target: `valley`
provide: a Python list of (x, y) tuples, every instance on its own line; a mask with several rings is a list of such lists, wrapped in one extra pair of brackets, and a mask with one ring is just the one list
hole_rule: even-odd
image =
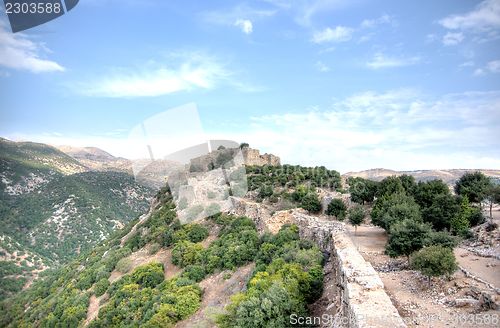
[[(147, 327), (264, 327), (270, 323), (275, 327), (288, 327), (293, 320), (309, 320), (319, 327), (414, 327), (429, 324), (433, 327), (445, 327), (473, 316), (489, 320), (485, 327), (494, 327), (499, 314), (497, 271), (499, 251), (498, 208), (494, 205), (494, 217), (489, 220), (486, 198), (482, 210), (451, 191), (472, 180), (475, 184), (495, 180), (500, 171), (485, 171), (493, 180), (473, 170), (446, 182), (426, 178), (435, 173), (427, 173), (420, 182), (406, 172), (372, 180), (323, 168), (281, 165), (278, 157), (243, 148), (234, 150), (220, 148), (209, 155), (192, 161), (189, 175), (163, 187), (150, 199), (152, 189), (139, 185), (125, 171), (100, 169), (64, 174), (44, 164), (38, 166), (50, 173), (26, 187), (32, 179), (19, 175), (16, 195), (4, 186), (4, 204), (10, 211), (5, 217), (4, 258), (4, 279), (22, 278), (24, 291), (6, 289), (7, 301), (1, 303), (0, 327), (121, 327), (129, 325)], [(447, 254), (454, 250), (457, 266), (431, 277), (413, 266), (415, 254), (434, 248)], [(109, 156), (92, 148), (88, 158), (97, 154), (109, 162)], [(22, 209), (27, 203), (33, 211), (25, 214)], [(12, 212), (14, 201), (24, 205)], [(272, 165), (260, 162), (263, 158), (274, 161)], [(7, 166), (5, 175), (14, 178)]]

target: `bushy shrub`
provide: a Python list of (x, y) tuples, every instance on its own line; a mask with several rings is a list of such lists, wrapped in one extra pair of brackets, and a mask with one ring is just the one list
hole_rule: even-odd
[(429, 278), (429, 284), (431, 283), (430, 278), (432, 277), (444, 275), (451, 275), (457, 268), (456, 260), (452, 250), (450, 248), (439, 246), (430, 246), (422, 249), (412, 255), (410, 261), (412, 268), (416, 269)]
[(316, 192), (309, 192), (309, 193), (305, 195), (302, 199), (301, 203), (301, 207), (306, 210), (312, 213), (316, 213), (320, 211), (321, 209), (321, 203), (318, 196)]
[(144, 288), (154, 288), (164, 280), (164, 271), (163, 264), (154, 262), (149, 264), (148, 264), (137, 267), (131, 274), (131, 280), (139, 285)]
[(389, 238), (385, 250), (388, 255), (392, 257), (402, 256), (403, 255), (409, 257), (414, 252), (420, 249), (424, 246), (426, 239), (431, 231), (430, 225), (409, 219), (406, 219), (391, 226), (389, 234)]
[(107, 278), (103, 278), (96, 282), (94, 286), (94, 291), (95, 295), (99, 297), (100, 296), (104, 294), (108, 288), (110, 284), (108, 279)]
[(335, 198), (337, 199), (332, 199), (332, 200), (328, 205), (326, 213), (328, 215), (333, 216), (340, 220), (344, 219), (347, 213), (347, 207), (341, 199)]

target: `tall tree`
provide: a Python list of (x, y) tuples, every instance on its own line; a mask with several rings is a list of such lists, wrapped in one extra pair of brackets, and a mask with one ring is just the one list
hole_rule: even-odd
[(470, 202), (477, 203), (481, 203), (485, 199), (487, 191), (490, 187), (492, 183), (490, 179), (481, 172), (477, 171), (476, 172), (464, 174), (457, 182), (455, 186), (455, 191), (458, 195), (462, 196), (466, 196)]
[(487, 198), (490, 204), (489, 205), (490, 219), (493, 219), (492, 212), (493, 203), (500, 204), (500, 184), (496, 184), (494, 185), (492, 184), (487, 190), (486, 192)]
[(334, 217), (339, 220), (343, 220), (345, 217), (347, 212), (347, 208), (342, 199), (335, 198), (329, 203), (327, 209), (326, 214)]
[(362, 206), (357, 205), (352, 208), (348, 211), (348, 219), (351, 224), (355, 227), (355, 235), (357, 232), (357, 226), (359, 226), (364, 220), (365, 216), (365, 212)]
[(388, 242), (386, 246), (386, 253), (391, 257), (395, 257), (403, 255), (409, 259), (409, 257), (413, 252), (417, 251), (423, 247), (430, 232), (431, 232), (431, 228), (429, 224), (418, 222), (408, 219), (406, 219), (391, 226), (389, 236)]

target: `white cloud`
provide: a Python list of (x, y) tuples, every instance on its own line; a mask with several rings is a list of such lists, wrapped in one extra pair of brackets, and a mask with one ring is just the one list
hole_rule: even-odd
[(278, 10), (272, 9), (262, 9), (251, 7), (245, 4), (241, 4), (231, 8), (223, 10), (218, 10), (208, 11), (200, 13), (200, 16), (202, 20), (210, 24), (219, 25), (230, 26), (234, 26), (236, 21), (243, 21), (247, 20), (251, 22), (270, 17), (274, 16)]
[(375, 19), (367, 19), (363, 20), (361, 24), (361, 28), (373, 28), (379, 25), (388, 24), (396, 24), (394, 18), (386, 14), (385, 14)]
[(105, 78), (78, 86), (80, 92), (86, 95), (92, 96), (111, 97), (148, 97), (164, 95), (182, 91), (187, 91), (197, 89), (211, 89), (215, 87), (220, 83), (224, 81), (229, 82), (230, 73), (215, 59), (195, 53), (174, 55), (182, 60), (175, 64), (175, 58), (170, 58), (169, 65), (150, 64), (149, 67), (131, 72), (130, 71), (117, 73)]
[(471, 67), (475, 65), (476, 64), (472, 61), (466, 61), (459, 65), (460, 68), (467, 67)]
[(318, 14), (322, 14), (348, 6), (353, 3), (352, 1), (338, 0), (263, 0), (282, 11), (289, 13), (297, 24), (306, 27), (311, 27), (314, 17)]
[(500, 73), (500, 60), (493, 60), (495, 61), (490, 61), (487, 65), (488, 70), (493, 73)]
[(416, 64), (420, 61), (420, 57), (416, 56), (410, 57), (389, 57), (381, 53), (376, 53), (372, 59), (372, 60), (366, 63), (366, 66), (372, 69), (390, 68), (408, 66)]
[(253, 25), (251, 21), (246, 19), (239, 19), (233, 24), (238, 27), (242, 30), (243, 33), (247, 34), (251, 34), (253, 30)]
[(284, 163), (308, 165), (322, 165), (345, 172), (380, 167), (402, 170), (422, 169), (473, 168), (493, 168), (500, 167), (500, 160), (497, 141), (500, 137), (497, 127), (500, 123), (500, 91), (490, 92), (469, 92), (458, 94), (451, 94), (436, 98), (428, 97), (413, 90), (396, 90), (383, 93), (365, 92), (348, 97), (333, 104), (331, 108), (323, 110), (313, 109), (300, 113), (292, 113), (262, 116), (253, 118), (249, 130), (226, 134), (216, 135), (234, 140), (245, 140), (255, 147), (281, 156)]
[(459, 15), (451, 15), (440, 20), (439, 23), (447, 29), (460, 30), (485, 31), (500, 28), (500, 0), (485, 0), (480, 3), (471, 11), (467, 13)]
[(500, 73), (500, 60), (494, 60), (489, 62), (482, 68), (477, 68), (473, 73), (474, 76), (483, 76), (488, 74), (486, 73)]
[(35, 73), (54, 72), (58, 71), (61, 72), (65, 70), (61, 65), (54, 61), (41, 58), (42, 53), (48, 51), (43, 44), (32, 41), (25, 35), (21, 33), (12, 34), (8, 29), (8, 28), (4, 22), (0, 21), (0, 65), (8, 68), (29, 71)]
[(321, 31), (318, 31), (313, 34), (312, 42), (320, 44), (320, 43), (331, 42), (342, 42), (350, 40), (354, 31), (353, 29), (348, 27), (342, 26), (337, 26), (333, 29), (328, 27)]
[(316, 68), (321, 72), (328, 72), (330, 71), (330, 67), (321, 61), (317, 61), (315, 65)]
[(478, 68), (474, 70), (473, 75), (476, 76), (481, 76), (485, 74), (484, 70), (482, 68)]
[(454, 45), (456, 45), (460, 43), (464, 40), (465, 37), (464, 37), (463, 33), (459, 32), (455, 33), (451, 32), (447, 32), (443, 37), (442, 43), (447, 46)]

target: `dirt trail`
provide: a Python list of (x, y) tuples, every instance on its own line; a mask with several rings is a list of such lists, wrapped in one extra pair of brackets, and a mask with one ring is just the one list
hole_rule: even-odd
[(254, 263), (238, 268), (227, 280), (225, 278), (229, 271), (224, 271), (213, 275), (200, 282), (200, 286), (203, 290), (203, 299), (199, 310), (193, 315), (187, 319), (176, 324), (175, 328), (212, 327), (216, 327), (215, 320), (215, 315), (221, 313), (223, 309), (230, 301), (230, 297), (235, 294), (246, 289), (246, 284), (254, 268)]
[(90, 322), (96, 318), (97, 318), (99, 312), (100, 306), (100, 301), (108, 295), (105, 294), (97, 298), (95, 295), (91, 296), (89, 300), (89, 305), (87, 313), (87, 317), (83, 325), (83, 326), (87, 326)]
[(170, 279), (182, 270), (180, 268), (172, 264), (171, 257), (172, 259), (171, 249), (160, 249), (157, 253), (153, 254), (149, 254), (149, 245), (133, 253), (126, 258), (130, 261), (130, 265), (128, 271), (124, 273), (114, 270), (111, 274), (108, 280), (112, 283), (116, 281), (126, 274), (133, 271), (137, 267), (141, 265), (147, 264), (151, 262), (158, 262), (163, 264), (165, 269), (165, 279)]

